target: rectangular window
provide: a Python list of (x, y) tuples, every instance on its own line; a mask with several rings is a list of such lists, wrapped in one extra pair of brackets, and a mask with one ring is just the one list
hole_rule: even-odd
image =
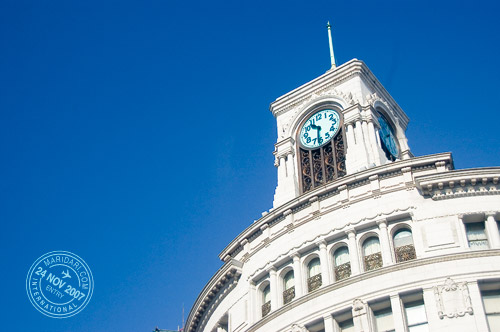
[(354, 332), (354, 326), (352, 314), (352, 310), (350, 307), (348, 310), (344, 310), (340, 312), (336, 313), (335, 312), (333, 316), (334, 318), (337, 325), (338, 323), (338, 330), (342, 332)]
[(429, 331), (425, 308), (423, 300), (419, 300), (417, 301), (404, 304), (404, 307), (408, 329), (409, 332), (427, 332)]
[(374, 315), (375, 323), (377, 332), (393, 332), (395, 331), (394, 327), (394, 323), (392, 311), (390, 307), (388, 308), (372, 312), (374, 313)]
[(339, 323), (339, 327), (341, 332), (354, 332), (354, 324), (352, 319), (350, 319)]
[(500, 331), (500, 288), (495, 290), (481, 290), (481, 293), (485, 312), (490, 330), (491, 331)]
[(485, 222), (472, 222), (470, 223), (465, 223), (467, 238), (470, 249), (489, 249), (488, 241), (485, 230)]
[(373, 323), (377, 332), (393, 332), (395, 331), (393, 315), (390, 300), (386, 298), (386, 299), (375, 302), (369, 304), (371, 311), (373, 315)]

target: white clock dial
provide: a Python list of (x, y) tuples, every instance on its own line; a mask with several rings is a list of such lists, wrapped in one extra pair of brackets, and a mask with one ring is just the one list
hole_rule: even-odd
[(329, 142), (338, 132), (340, 125), (340, 117), (337, 111), (329, 109), (325, 109), (317, 112), (308, 118), (302, 126), (300, 133), (300, 141), (303, 147), (308, 148), (317, 148)]

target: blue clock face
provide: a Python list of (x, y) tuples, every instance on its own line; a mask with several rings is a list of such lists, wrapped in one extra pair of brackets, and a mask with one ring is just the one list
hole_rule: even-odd
[(399, 150), (396, 142), (396, 138), (391, 127), (385, 118), (381, 116), (381, 117), (377, 118), (381, 128), (380, 129), (379, 134), (383, 145), (388, 152), (395, 158), (399, 158)]
[(340, 117), (338, 111), (327, 109), (315, 113), (306, 120), (300, 131), (300, 141), (303, 147), (308, 148), (317, 148), (329, 142), (338, 132), (340, 125)]

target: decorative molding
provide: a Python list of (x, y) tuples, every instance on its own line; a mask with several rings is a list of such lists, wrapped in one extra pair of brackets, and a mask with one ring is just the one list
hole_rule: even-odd
[(375, 109), (377, 103), (380, 103), (384, 105), (384, 110), (388, 111), (393, 118), (398, 122), (399, 122), (399, 118), (397, 117), (396, 113), (392, 107), (388, 104), (388, 102), (383, 99), (375, 92), (374, 93), (367, 95), (366, 98), (367, 103)]
[[(263, 223), (268, 223), (271, 228), (286, 219), (282, 212), (289, 210), (294, 214), (310, 206), (309, 197), (318, 196), (320, 201), (327, 199), (332, 196), (339, 195), (339, 200), (346, 199), (345, 195), (341, 195), (339, 189), (346, 185), (352, 185), (362, 181), (367, 181), (372, 175), (377, 175), (380, 181), (389, 177), (402, 175), (401, 168), (409, 166), (414, 170), (418, 168), (425, 169), (435, 167), (435, 161), (447, 160), (450, 165), (452, 162), (450, 152), (432, 155), (403, 160), (384, 165), (374, 167), (355, 174), (349, 174), (341, 178), (293, 199), (270, 212), (250, 225), (223, 249), (219, 256), (220, 259), (224, 261), (236, 256), (243, 251), (243, 247), (239, 245), (242, 239), (251, 237)], [(349, 204), (366, 199), (370, 199), (374, 196), (367, 196), (354, 199), (333, 208), (348, 208)], [(383, 188), (383, 194), (403, 189), (402, 188)], [(327, 210), (322, 210), (321, 213), (331, 212), (331, 208)], [(445, 176), (448, 172), (440, 175)], [(296, 227), (296, 222), (293, 223)], [(427, 178), (428, 176), (422, 177)]]
[(386, 211), (377, 213), (372, 216), (365, 217), (353, 222), (347, 223), (341, 227), (332, 229), (326, 233), (318, 235), (312, 239), (305, 241), (298, 245), (291, 248), (285, 253), (278, 255), (275, 259), (271, 260), (263, 266), (255, 270), (255, 272), (248, 277), (252, 279), (258, 276), (265, 271), (268, 264), (277, 265), (281, 261), (285, 260), (291, 257), (296, 253), (300, 253), (300, 250), (305, 247), (309, 247), (312, 245), (318, 246), (319, 250), (319, 243), (325, 242), (325, 239), (339, 232), (344, 231), (347, 235), (350, 231), (355, 233), (355, 226), (363, 222), (376, 220), (383, 217), (386, 221), (388, 217), (392, 217), (391, 219), (401, 218), (407, 216), (411, 211), (415, 209), (415, 206), (409, 206), (407, 207), (394, 209), (390, 211)]
[(448, 277), (443, 285), (437, 286), (434, 287), (434, 291), (439, 318), (442, 319), (445, 317), (452, 318), (462, 317), (467, 314), (473, 315), (473, 310), (470, 296), (467, 284), (467, 282), (456, 283), (452, 279)]
[(204, 288), (195, 302), (188, 316), (185, 331), (190, 332), (202, 330), (212, 312), (216, 309), (218, 305), (226, 296), (231, 290), (235, 288), (242, 273), (242, 263), (231, 258), (228, 262), (226, 262), (212, 278)]
[(334, 99), (343, 107), (347, 108), (354, 105), (359, 104), (359, 100), (355, 99), (351, 92), (347, 94), (342, 91), (339, 91), (334, 88), (330, 90), (331, 86), (326, 87), (318, 89), (311, 94), (307, 97), (303, 98), (300, 103), (298, 103), (293, 105), (288, 109), (295, 108), (295, 111), (290, 118), (282, 127), (280, 138), (284, 138), (288, 136), (292, 136), (293, 133), (290, 133), (290, 130), (293, 124), (296, 123), (298, 116), (302, 113), (308, 108), (325, 100), (326, 99)]
[[(264, 318), (256, 322), (245, 331), (248, 332), (256, 332), (268, 323), (285, 313), (310, 301), (314, 298), (322, 296), (335, 290), (349, 286), (361, 281), (365, 282), (369, 279), (384, 275), (389, 275), (399, 271), (422, 266), (442, 263), (452, 261), (456, 261), (464, 259), (476, 259), (486, 257), (500, 256), (500, 250), (497, 249), (493, 250), (480, 250), (473, 252), (465, 252), (434, 257), (423, 258), (417, 259), (382, 267), (373, 271), (365, 272), (324, 286), (314, 292), (306, 294), (283, 306), (272, 312)], [(393, 291), (399, 285), (395, 285), (392, 289)]]
[(500, 189), (499, 181), (500, 177), (500, 167), (493, 167), (491, 168), (478, 169), (458, 170), (449, 171), (442, 173), (416, 177), (415, 182), (417, 187), (424, 195), (429, 197), (433, 200), (439, 200), (462, 197), (489, 195), (500, 195)]

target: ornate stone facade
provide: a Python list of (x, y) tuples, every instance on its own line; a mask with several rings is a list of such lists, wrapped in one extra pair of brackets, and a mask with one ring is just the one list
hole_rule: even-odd
[[(416, 157), (410, 152), (405, 134), (408, 118), (363, 62), (353, 59), (272, 102), (271, 110), (277, 121), (278, 137), (274, 152), (278, 178), (273, 207), (245, 229), (221, 251), (220, 257), (224, 264), (201, 292), (188, 317), (185, 332), (216, 332), (221, 322), (228, 325), (228, 332), (368, 332), (380, 330), (408, 331), (418, 327), (419, 331), (489, 331), (489, 307), (497, 293), (500, 299), (500, 167), (456, 170), (450, 153)], [(323, 108), (339, 112), (342, 127), (329, 144), (307, 150), (297, 140), (301, 122)], [(389, 126), (393, 141), (381, 136), (378, 119), (382, 115)], [(310, 267), (313, 259), (321, 264)], [(404, 232), (404, 238), (395, 238)]]

